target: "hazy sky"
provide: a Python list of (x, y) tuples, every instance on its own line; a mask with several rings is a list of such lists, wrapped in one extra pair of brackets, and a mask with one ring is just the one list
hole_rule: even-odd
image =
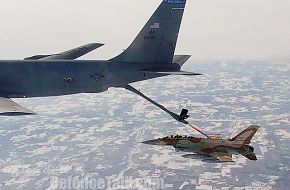
[[(162, 0), (107, 0), (103, 1), (97, 0), (0, 0), (0, 59), (19, 59), (37, 54), (56, 53), (88, 43), (93, 42), (105, 43), (105, 46), (85, 57), (89, 59), (107, 59), (119, 53), (128, 46), (158, 6)], [(177, 48), (176, 54), (192, 54), (194, 58), (202, 59), (231, 58), (256, 59), (268, 57), (290, 57), (290, 0), (188, 0)]]

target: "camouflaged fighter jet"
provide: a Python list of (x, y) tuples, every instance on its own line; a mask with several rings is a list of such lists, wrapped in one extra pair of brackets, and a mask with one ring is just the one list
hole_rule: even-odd
[(204, 162), (232, 162), (232, 154), (240, 154), (244, 156), (250, 160), (257, 160), (253, 147), (249, 145), (252, 138), (258, 130), (259, 126), (252, 125), (248, 128), (233, 138), (231, 139), (223, 139), (218, 135), (208, 135), (208, 138), (202, 138), (187, 136), (180, 136), (178, 135), (174, 136), (170, 136), (153, 140), (142, 142), (150, 145), (173, 146), (176, 151), (195, 153), (191, 154), (183, 155), (184, 158), (200, 159)]
[(11, 100), (10, 98), (21, 98), (38, 97), (57, 96), (81, 93), (98, 93), (106, 91), (111, 87), (116, 87), (127, 88), (127, 85), (131, 83), (169, 75), (200, 75), (196, 73), (181, 71), (181, 66), (189, 59), (190, 55), (174, 55), (176, 45), (180, 27), (186, 2), (186, 0), (163, 0), (161, 4), (132, 43), (126, 50), (116, 57), (105, 61), (97, 61), (75, 60), (77, 58), (93, 50), (102, 46), (104, 44), (90, 44), (62, 53), (50, 55), (38, 55), (16, 61), (0, 61), (0, 115), (10, 116), (11, 115), (25, 115), (34, 114), (34, 112), (24, 108)]

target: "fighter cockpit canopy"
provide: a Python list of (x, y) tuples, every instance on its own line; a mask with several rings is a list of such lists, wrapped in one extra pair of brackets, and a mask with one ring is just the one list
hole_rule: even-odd
[(185, 139), (190, 138), (190, 136), (184, 135), (185, 136), (177, 135), (172, 135), (170, 136), (165, 137), (162, 139)]

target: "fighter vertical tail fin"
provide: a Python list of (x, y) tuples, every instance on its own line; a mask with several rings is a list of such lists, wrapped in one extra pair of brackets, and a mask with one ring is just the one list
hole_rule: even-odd
[(233, 138), (232, 137), (231, 141), (244, 141), (244, 144), (248, 144), (250, 143), (252, 138), (255, 134), (259, 128), (259, 126), (253, 125), (243, 131)]
[(130, 46), (122, 53), (118, 56), (112, 59), (111, 61), (128, 62), (148, 62), (165, 63), (172, 62), (174, 54), (179, 31), (181, 23), (186, 2), (186, 0), (164, 0), (159, 7), (152, 16)]

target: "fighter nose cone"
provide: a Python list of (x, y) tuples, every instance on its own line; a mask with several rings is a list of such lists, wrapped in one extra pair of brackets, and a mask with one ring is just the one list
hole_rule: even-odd
[(141, 142), (144, 144), (153, 145), (160, 145), (160, 141), (158, 140), (150, 140), (148, 141)]

